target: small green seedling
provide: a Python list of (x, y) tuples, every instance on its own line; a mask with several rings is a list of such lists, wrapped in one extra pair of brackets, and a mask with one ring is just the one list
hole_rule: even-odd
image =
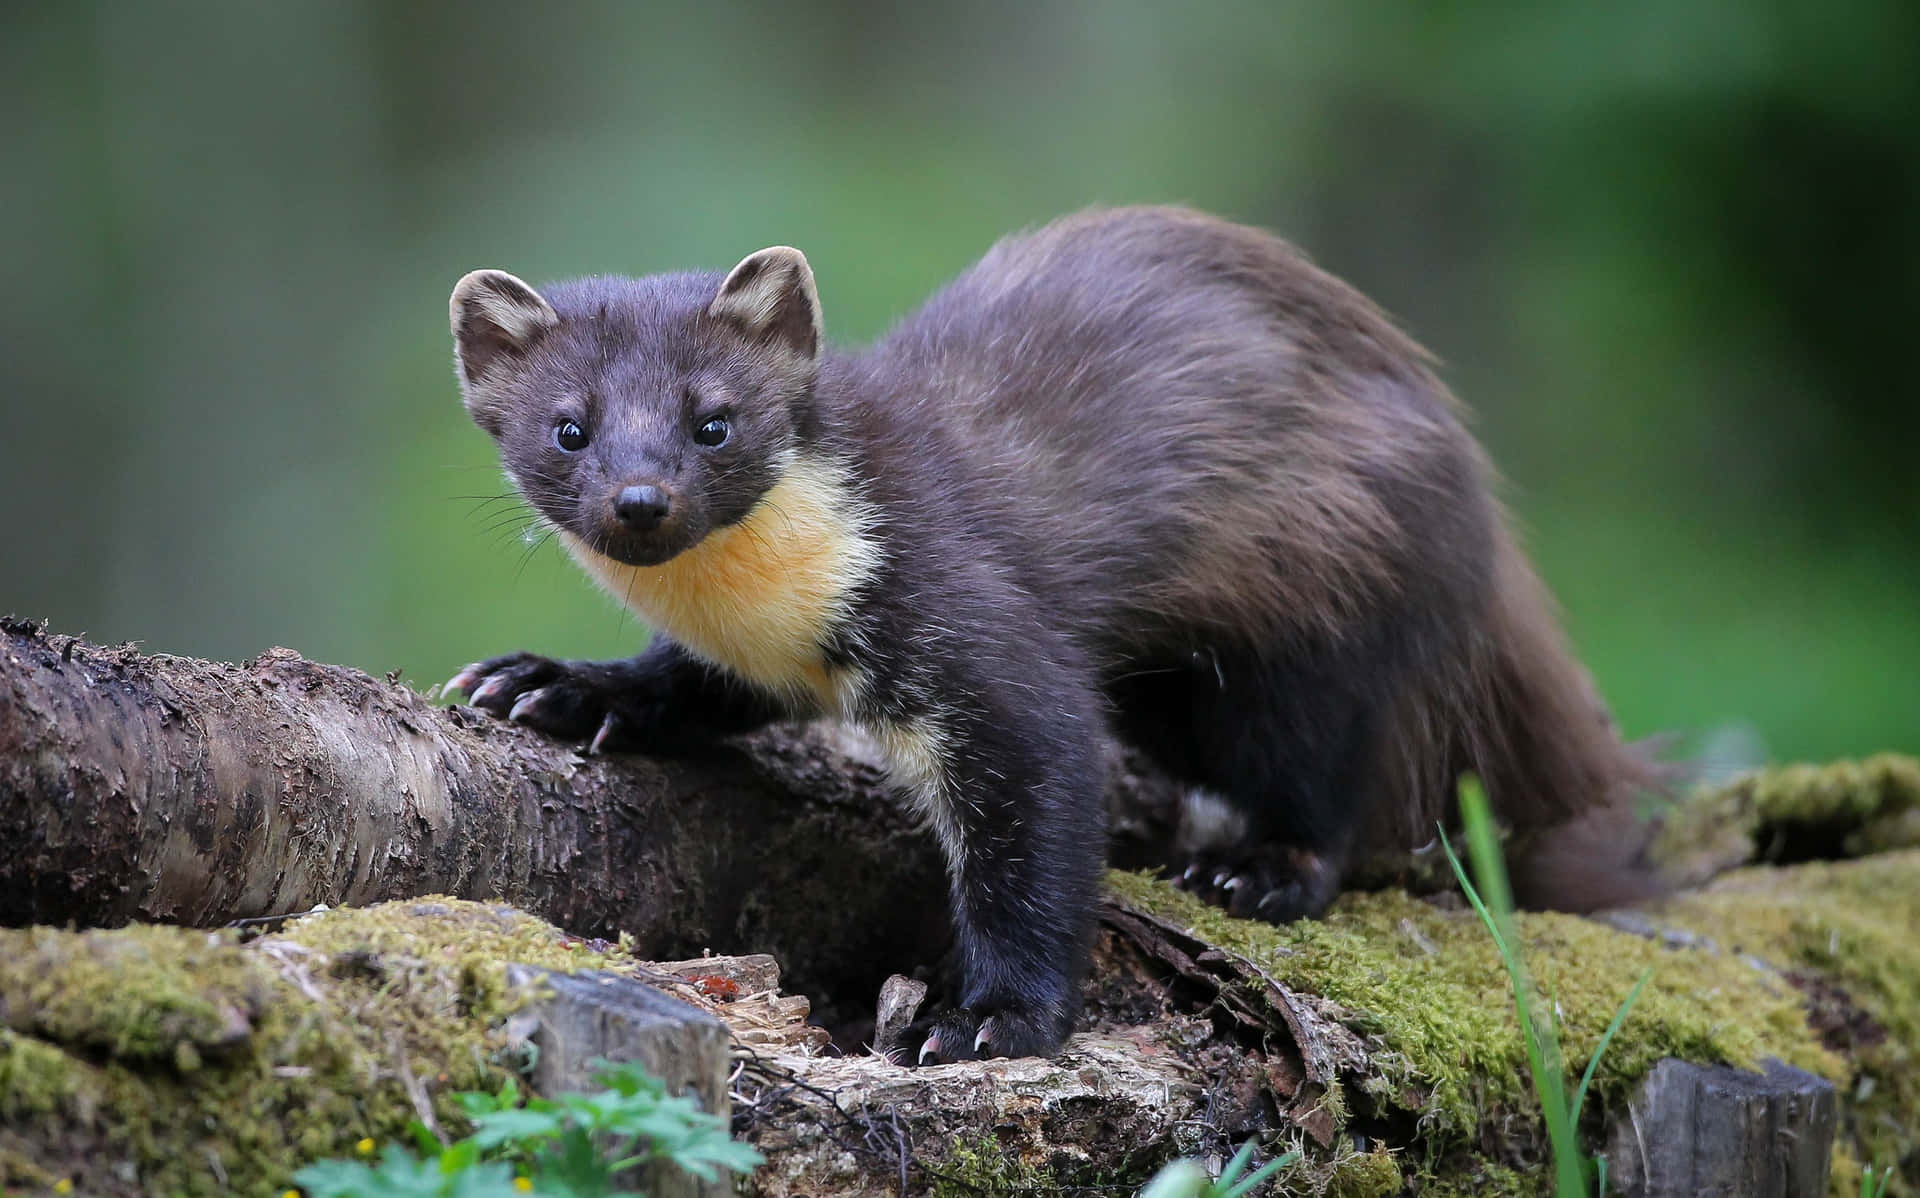
[(1191, 1158), (1178, 1159), (1164, 1166), (1141, 1192), (1139, 1198), (1242, 1198), (1256, 1187), (1299, 1158), (1299, 1152), (1289, 1152), (1267, 1163), (1245, 1178), (1239, 1177), (1253, 1158), (1254, 1145), (1251, 1140), (1242, 1145), (1217, 1178), (1210, 1180), (1201, 1165)]
[(606, 1089), (522, 1102), (518, 1087), (510, 1078), (497, 1094), (470, 1092), (455, 1096), (476, 1129), (471, 1135), (443, 1146), (423, 1124), (413, 1124), (415, 1149), (387, 1144), (377, 1165), (341, 1160), (319, 1162), (298, 1171), (293, 1179), (313, 1198), (643, 1198), (638, 1192), (617, 1187), (620, 1173), (642, 1163), (663, 1161), (705, 1181), (717, 1180), (719, 1170), (746, 1173), (763, 1161), (751, 1146), (732, 1140), (724, 1123), (690, 1098), (666, 1094), (665, 1084), (635, 1063), (615, 1065), (607, 1065), (595, 1078)]

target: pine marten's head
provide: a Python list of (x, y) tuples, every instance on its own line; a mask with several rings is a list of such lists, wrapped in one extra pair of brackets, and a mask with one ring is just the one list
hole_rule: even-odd
[(799, 250), (775, 246), (747, 257), (728, 274), (675, 274), (636, 279), (594, 277), (552, 286), (542, 293), (502, 270), (475, 270), (457, 283), (450, 304), (458, 371), (469, 413), (497, 442), (504, 464), (523, 494), (548, 520), (603, 556), (634, 567), (660, 564), (697, 544), (712, 531), (742, 521), (791, 464), (808, 425), (821, 341), (820, 309), (811, 269)]

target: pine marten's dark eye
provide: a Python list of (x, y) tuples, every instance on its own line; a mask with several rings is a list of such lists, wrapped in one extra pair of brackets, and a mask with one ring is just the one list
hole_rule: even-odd
[(694, 439), (701, 445), (708, 447), (716, 447), (725, 442), (730, 434), (730, 423), (725, 416), (717, 416), (704, 422), (694, 433)]
[(585, 448), (590, 441), (586, 433), (577, 423), (566, 419), (555, 426), (554, 441), (557, 447), (567, 453), (577, 452)]

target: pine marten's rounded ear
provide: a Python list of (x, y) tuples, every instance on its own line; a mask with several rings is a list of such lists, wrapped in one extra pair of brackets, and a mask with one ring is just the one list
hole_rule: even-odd
[(450, 297), (450, 315), (461, 379), (469, 385), (481, 382), (488, 374), (524, 357), (547, 331), (559, 322), (552, 306), (527, 283), (501, 270), (475, 270), (459, 280)]
[(708, 309), (709, 316), (734, 323), (752, 338), (778, 343), (809, 359), (817, 355), (822, 338), (822, 316), (813, 273), (803, 253), (791, 247), (775, 246), (757, 252), (744, 259), (730, 272)]

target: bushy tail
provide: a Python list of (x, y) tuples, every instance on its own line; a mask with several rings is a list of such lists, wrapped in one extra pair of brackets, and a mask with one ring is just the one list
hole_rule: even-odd
[(1665, 888), (1642, 860), (1654, 826), (1643, 818), (1646, 797), (1669, 792), (1673, 777), (1645, 748), (1623, 743), (1607, 707), (1559, 629), (1552, 600), (1517, 546), (1503, 531), (1495, 555), (1495, 588), (1485, 628), (1451, 669), (1427, 672), (1433, 683), (1404, 698), (1390, 739), (1399, 761), (1396, 784), (1403, 791), (1381, 806), (1414, 816), (1418, 826), (1375, 827), (1369, 840), (1383, 848), (1382, 836), (1396, 837), (1400, 848), (1430, 840), (1437, 820), (1455, 823), (1457, 779), (1468, 770), (1480, 776), (1498, 819), (1509, 829), (1508, 862), (1517, 901), (1527, 907), (1585, 911), (1651, 898)]
[(1647, 797), (1667, 791), (1670, 775), (1642, 748), (1626, 744), (1589, 674), (1575, 659), (1559, 627), (1552, 599), (1517, 547), (1503, 535), (1497, 556), (1497, 584), (1482, 682), (1483, 715), (1473, 726), (1469, 748), (1497, 814), (1514, 832), (1508, 855), (1516, 899), (1524, 906), (1584, 911), (1650, 898), (1662, 889), (1657, 876), (1641, 862), (1654, 826), (1645, 818)]

